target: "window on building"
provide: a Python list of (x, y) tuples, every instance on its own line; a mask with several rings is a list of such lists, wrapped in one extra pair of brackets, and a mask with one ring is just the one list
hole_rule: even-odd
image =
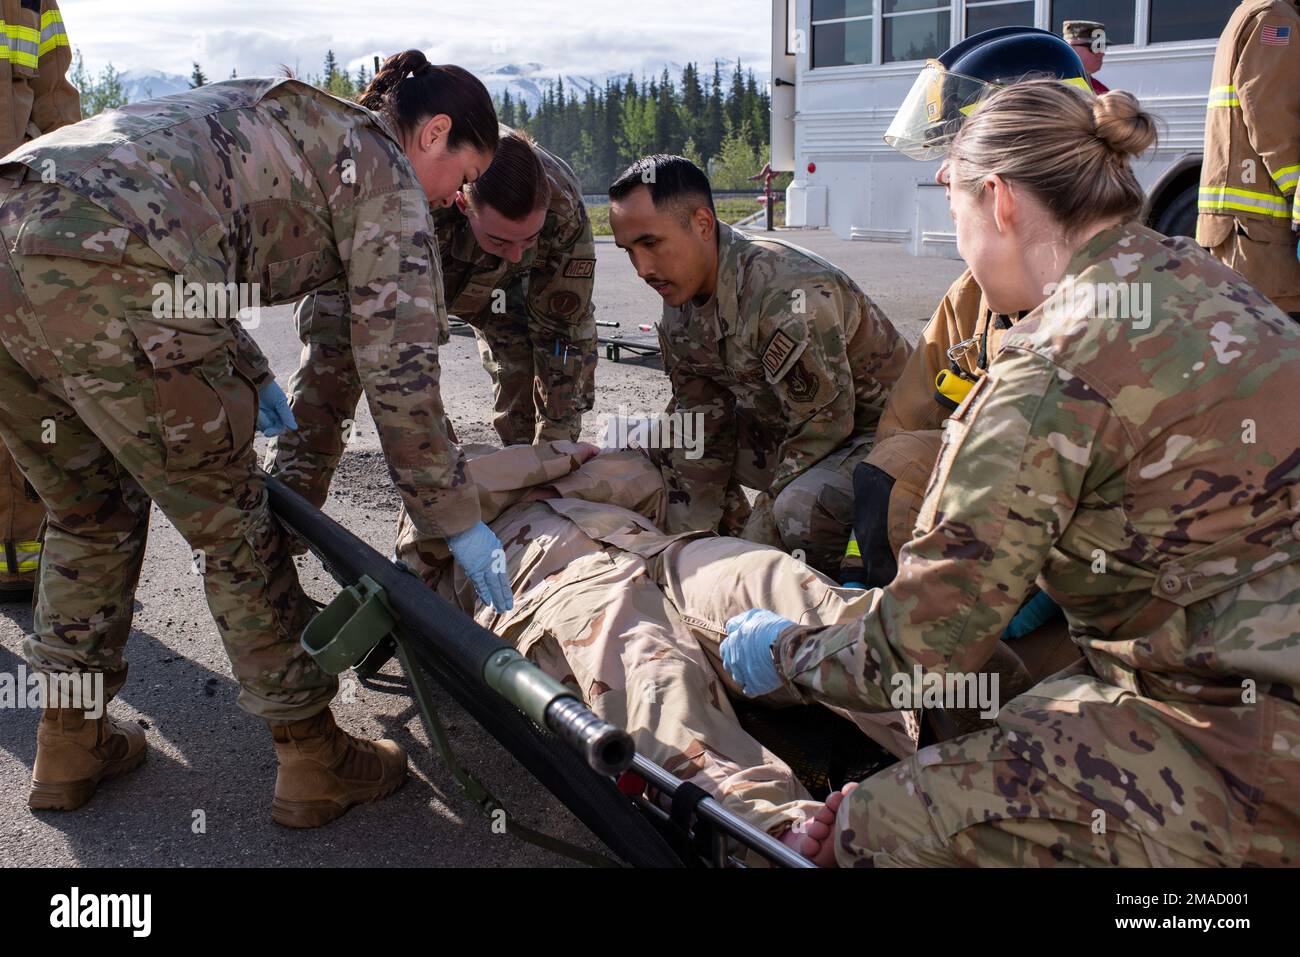
[(884, 0), (883, 17), (882, 54), (884, 62), (919, 60), (936, 57), (951, 45), (951, 3), (947, 0)]
[(868, 64), (872, 63), (872, 54), (874, 19), (874, 0), (812, 0), (812, 68)]
[(1222, 0), (1152, 0), (1149, 42), (1154, 43), (1210, 39), (1217, 40), (1233, 12), (1233, 5)]
[[(1105, 24), (1108, 45), (1134, 44), (1136, 3), (1132, 0), (1053, 0), (1052, 7), (1052, 30), (1060, 36), (1065, 20), (1087, 20), (1101, 22)], [(1173, 0), (1174, 4), (1190, 5), (1195, 0)], [(1208, 0), (1213, 5), (1226, 5), (1226, 0)]]
[(1031, 0), (970, 0), (966, 5), (966, 37), (988, 30), (1008, 26), (1035, 26), (1035, 3)]

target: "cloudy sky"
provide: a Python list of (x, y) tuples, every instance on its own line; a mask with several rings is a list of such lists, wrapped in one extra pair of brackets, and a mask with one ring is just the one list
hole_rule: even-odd
[(557, 72), (588, 74), (639, 69), (667, 62), (740, 57), (766, 69), (769, 58), (770, 3), (766, 0), (503, 0), (453, 3), (442, 0), (353, 0), (59, 0), (71, 42), (82, 51), (88, 66), (96, 71), (110, 61), (119, 69), (153, 69), (188, 75), (196, 60), (213, 80), (227, 77), (233, 67), (242, 75), (266, 74), (282, 62), (308, 73), (317, 72), (327, 48), (352, 68), (378, 54), (418, 46), (436, 62), (456, 62), (475, 69), (506, 63), (538, 62)]

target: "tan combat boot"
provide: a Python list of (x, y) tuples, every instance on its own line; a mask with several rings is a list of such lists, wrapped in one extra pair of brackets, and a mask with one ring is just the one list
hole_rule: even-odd
[(353, 805), (381, 800), (399, 788), (407, 778), (407, 758), (405, 752), (394, 742), (387, 740), (371, 742), (357, 739), (337, 728), (331, 710), (327, 709), (316, 716), (286, 725), (271, 725), (279, 766), (272, 809), (273, 820), (283, 826), (295, 828), (315, 828), (334, 821)]
[(101, 782), (129, 773), (139, 767), (145, 759), (146, 744), (144, 731), (134, 723), (120, 722), (106, 715), (91, 719), (81, 708), (46, 708), (38, 728), (36, 755), (28, 804), (30, 808), (41, 810), (76, 810), (88, 802)]

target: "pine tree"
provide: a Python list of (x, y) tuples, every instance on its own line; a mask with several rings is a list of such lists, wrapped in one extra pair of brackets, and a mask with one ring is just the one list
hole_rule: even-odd
[(706, 108), (700, 146), (702, 152), (707, 160), (718, 154), (726, 132), (725, 125), (725, 108), (722, 89), (722, 79), (720, 63), (716, 61), (709, 98)]
[(328, 48), (325, 58), (324, 65), (323, 85), (329, 90), (335, 83), (339, 75), (338, 62), (333, 50)]
[(368, 86), (370, 82), (370, 76), (364, 61), (359, 68), (356, 76), (355, 83), (357, 91), (364, 91)]
[(515, 106), (509, 90), (506, 90), (502, 96), (500, 105), (498, 111), (501, 123), (512, 128), (516, 127)]
[(197, 62), (193, 62), (193, 70), (190, 79), (190, 89), (200, 88), (208, 83), (208, 79)]

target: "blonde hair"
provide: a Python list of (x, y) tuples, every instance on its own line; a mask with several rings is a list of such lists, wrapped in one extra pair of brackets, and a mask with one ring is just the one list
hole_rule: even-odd
[(1128, 92), (1112, 91), (1098, 97), (1052, 79), (1016, 83), (993, 95), (964, 125), (954, 141), (949, 156), (957, 162), (949, 168), (955, 182), (978, 196), (988, 175), (997, 175), (1030, 191), (1048, 210), (1051, 216), (1069, 234), (1110, 219), (1130, 219), (1139, 215), (1146, 199), (1129, 161), (1156, 143), (1155, 119)]

